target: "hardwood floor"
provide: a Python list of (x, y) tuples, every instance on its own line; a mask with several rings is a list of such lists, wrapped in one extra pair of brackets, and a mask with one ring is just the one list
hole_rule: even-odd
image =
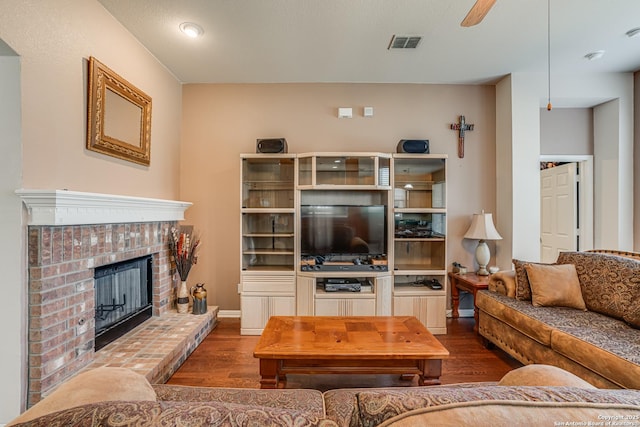
[[(259, 340), (259, 336), (240, 336), (240, 320), (223, 318), (209, 335), (169, 380), (167, 384), (215, 387), (260, 388), (259, 361), (253, 357), (253, 350)], [(443, 362), (441, 381), (445, 384), (464, 382), (497, 381), (507, 372), (522, 365), (498, 349), (488, 350), (483, 347), (480, 340), (473, 331), (473, 318), (447, 319), (447, 334), (436, 336), (450, 352), (450, 357)], [(417, 385), (417, 378), (413, 382), (400, 380), (396, 375), (287, 375), (286, 388), (311, 388), (324, 391), (332, 388), (349, 387), (376, 387)]]

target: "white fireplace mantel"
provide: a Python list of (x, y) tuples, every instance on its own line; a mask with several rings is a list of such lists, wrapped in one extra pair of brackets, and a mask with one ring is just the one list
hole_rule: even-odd
[(179, 221), (184, 220), (184, 212), (193, 204), (188, 202), (117, 195), (60, 190), (46, 190), (20, 189), (15, 192), (23, 201), (28, 210), (28, 225), (72, 225), (118, 223), (169, 221)]

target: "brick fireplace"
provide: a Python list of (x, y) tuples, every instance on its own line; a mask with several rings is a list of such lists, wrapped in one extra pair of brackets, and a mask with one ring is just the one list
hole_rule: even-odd
[(177, 224), (191, 203), (55, 190), (48, 191), (22, 190), (18, 192), (29, 210), (28, 245), (29, 290), (28, 295), (28, 405), (35, 403), (64, 380), (91, 364), (94, 359), (95, 319), (94, 268), (147, 255), (152, 256), (152, 316), (160, 316), (170, 311), (174, 305), (175, 289), (167, 243), (170, 229)]

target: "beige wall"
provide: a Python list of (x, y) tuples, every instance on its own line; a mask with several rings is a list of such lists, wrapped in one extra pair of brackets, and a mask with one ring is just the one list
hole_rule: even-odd
[(540, 110), (540, 154), (545, 155), (593, 155), (594, 132), (593, 125), (593, 108), (555, 108), (548, 112), (545, 108)]
[[(205, 281), (211, 302), (226, 310), (240, 309), (236, 286), (239, 280), (239, 196), (239, 154), (255, 152), (255, 139), (269, 137), (286, 137), (291, 153), (319, 151), (362, 151), (395, 152), (397, 142), (403, 138), (426, 138), (430, 140), (431, 152), (448, 154), (449, 263), (455, 261), (473, 267), (474, 242), (463, 241), (462, 236), (470, 223), (471, 215), (483, 209), (491, 213), (495, 208), (495, 88), (490, 86), (413, 85), (409, 84), (299, 84), (207, 85), (184, 85), (183, 99), (181, 198), (195, 203), (187, 212), (188, 223), (195, 225), (201, 232), (204, 243), (198, 265), (194, 267), (190, 281)], [(468, 123), (475, 123), (475, 130), (467, 133), (464, 159), (457, 158), (457, 133), (449, 129), (449, 124), (457, 121), (460, 114), (465, 114)], [(337, 107), (353, 107), (353, 119), (337, 119)], [(374, 118), (364, 118), (361, 111), (364, 106), (374, 107)]]
[[(20, 188), (68, 189), (72, 190), (175, 199), (179, 196), (179, 166), (182, 87), (178, 81), (129, 33), (96, 0), (67, 0), (45, 1), (0, 0), (0, 47), (8, 45), (11, 49), (2, 50), (16, 53), (19, 58), (8, 65), (4, 60), (1, 65), (0, 78), (11, 90), (0, 90), (0, 106), (11, 108), (10, 115), (1, 114), (12, 126), (0, 126), (0, 140), (3, 150), (3, 161), (2, 182), (0, 229), (12, 231), (3, 235), (12, 243), (3, 245), (0, 253), (4, 275), (3, 285), (7, 308), (0, 311), (0, 340), (6, 348), (0, 357), (0, 377), (5, 379), (0, 386), (0, 424), (6, 423), (23, 409), (26, 386), (26, 355), (27, 271), (23, 263), (26, 256), (26, 214), (13, 190)], [(93, 55), (151, 96), (153, 101), (152, 122), (151, 167), (143, 167), (86, 150), (87, 80), (87, 59)]]
[[(178, 197), (181, 94), (181, 85), (162, 65), (95, 0), (58, 0), (54, 2), (28, 2), (20, 0), (2, 0), (0, 18), (0, 38), (21, 56), (22, 76), (22, 107), (23, 187), (30, 188), (65, 189), (172, 199)], [(87, 59), (92, 55), (152, 97), (151, 167), (144, 167), (86, 150), (87, 72)]]

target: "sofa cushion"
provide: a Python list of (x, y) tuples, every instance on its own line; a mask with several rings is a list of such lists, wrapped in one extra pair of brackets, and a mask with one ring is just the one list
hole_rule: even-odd
[[(494, 317), (503, 321), (543, 345), (550, 346), (552, 328), (543, 321), (536, 320), (532, 312), (535, 310), (530, 301), (521, 301), (488, 291), (482, 290), (476, 294), (476, 305), (482, 311)], [(542, 307), (537, 314), (540, 315), (551, 309)], [(563, 310), (570, 310), (563, 308), (557, 308)]]
[(103, 427), (135, 425), (141, 427), (154, 425), (153, 423), (157, 421), (161, 411), (160, 403), (153, 401), (129, 401), (123, 402), (103, 401), (59, 410), (50, 413), (42, 414), (30, 420), (16, 419), (11, 422), (9, 426), (39, 427), (62, 426), (99, 426)]
[(112, 427), (129, 426), (146, 427), (203, 426), (207, 425), (232, 426), (247, 426), (326, 427), (337, 427), (336, 423), (321, 416), (298, 411), (279, 408), (216, 402), (172, 402), (168, 401), (156, 402), (113, 402), (105, 401), (67, 409), (42, 416), (26, 423), (17, 425), (33, 427), (68, 426), (97, 426)]
[(497, 384), (501, 386), (564, 386), (586, 388), (594, 389), (594, 386), (575, 375), (560, 368), (554, 366), (539, 364), (530, 364), (508, 372)]
[[(447, 426), (456, 427), (470, 424), (471, 419), (474, 426), (483, 427), (506, 426), (571, 425), (612, 425), (611, 420), (619, 420), (623, 423), (627, 420), (637, 420), (640, 415), (640, 408), (630, 405), (588, 404), (581, 403), (521, 402), (485, 401), (481, 402), (455, 403), (437, 407), (423, 408), (405, 413), (384, 422), (379, 427), (390, 427)], [(570, 420), (566, 424), (561, 420)]]
[(213, 402), (236, 403), (247, 405), (259, 406), (302, 411), (320, 416), (325, 414), (323, 396), (321, 391), (306, 389), (279, 389), (275, 390), (263, 389), (229, 388), (199, 387), (157, 384), (152, 385), (159, 401)]
[[(609, 254), (578, 252), (560, 252), (557, 262), (561, 264), (574, 264), (576, 269), (582, 290), (582, 293), (587, 309), (619, 319), (624, 319), (625, 315), (632, 312), (631, 308), (640, 297), (640, 260), (626, 258)], [(630, 319), (635, 323), (634, 318)]]
[(526, 386), (461, 388), (452, 386), (438, 388), (422, 387), (380, 390), (361, 391), (358, 395), (358, 407), (363, 427), (376, 426), (383, 422), (399, 415), (416, 409), (446, 405), (458, 402), (504, 401), (537, 402), (582, 402), (633, 405), (640, 405), (640, 390), (611, 390), (589, 389), (570, 387), (534, 387)]
[[(375, 390), (378, 391), (398, 391), (398, 387), (390, 387), (382, 388), (373, 389), (369, 388), (346, 388), (327, 390), (323, 394), (325, 404), (326, 416), (341, 426), (362, 427), (362, 421), (360, 418), (358, 408), (358, 393)], [(469, 388), (497, 386), (497, 382), (476, 382), (474, 383), (459, 383), (454, 386), (450, 385), (444, 386), (428, 386), (427, 388), (431, 390), (437, 390), (441, 388), (449, 388), (453, 387), (462, 389)]]
[(569, 328), (605, 330), (612, 334), (627, 330), (632, 330), (625, 322), (591, 311), (581, 311), (564, 307), (533, 307), (530, 302), (520, 301), (498, 294), (482, 290), (477, 293), (476, 303), (479, 309), (507, 324), (544, 345), (551, 346), (551, 332), (556, 329)]
[(52, 393), (15, 419), (15, 423), (24, 422), (52, 412), (81, 405), (108, 400), (113, 401), (156, 401), (156, 396), (155, 392), (145, 377), (126, 368), (106, 367), (102, 367), (85, 371), (72, 378), (61, 385)]
[(526, 264), (525, 268), (531, 288), (532, 300), (532, 304), (537, 307), (544, 306), (563, 306), (583, 310), (587, 310), (581, 293), (581, 289), (574, 264), (556, 265)]
[[(637, 350), (640, 346), (640, 332), (614, 319), (610, 319), (609, 327), (602, 322), (598, 328), (591, 328), (564, 326), (552, 333), (551, 348), (558, 353), (588, 368), (612, 382), (621, 386), (640, 389), (640, 355)], [(620, 328), (621, 323), (625, 328)]]

